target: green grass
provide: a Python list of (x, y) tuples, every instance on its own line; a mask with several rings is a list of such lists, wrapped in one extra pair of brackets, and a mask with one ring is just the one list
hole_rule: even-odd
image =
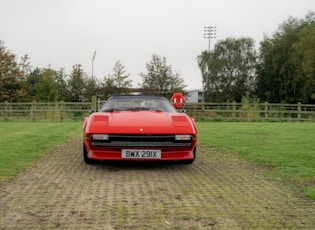
[(247, 122), (197, 122), (199, 140), (199, 144), (207, 146), (215, 150), (235, 152), (245, 159), (259, 164), (271, 168), (269, 175), (279, 180), (290, 182), (303, 190), (306, 196), (315, 199), (315, 123), (267, 123), (263, 122), (259, 123)]
[(31, 165), (37, 159), (74, 136), (82, 134), (81, 133), (82, 122), (0, 122), (0, 183), (13, 177), (23, 169)]

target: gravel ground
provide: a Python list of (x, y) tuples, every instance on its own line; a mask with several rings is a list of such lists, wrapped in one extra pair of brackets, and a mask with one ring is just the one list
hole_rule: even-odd
[(170, 164), (122, 163), (102, 163), (94, 165), (87, 165), (83, 162), (81, 137), (77, 137), (42, 158), (31, 167), (23, 171), (14, 179), (0, 186), (0, 229), (179, 229), (314, 229), (315, 223), (315, 205), (314, 201), (304, 198), (300, 193), (285, 185), (267, 178), (264, 169), (242, 160), (236, 155), (228, 153), (216, 152), (202, 146), (198, 146), (198, 154), (195, 163), (191, 165)]

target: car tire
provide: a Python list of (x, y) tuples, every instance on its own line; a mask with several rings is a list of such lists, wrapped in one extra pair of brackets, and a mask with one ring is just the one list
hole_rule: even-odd
[(83, 158), (85, 163), (88, 164), (92, 164), (96, 162), (96, 161), (89, 158), (88, 157), (88, 153), (83, 143)]

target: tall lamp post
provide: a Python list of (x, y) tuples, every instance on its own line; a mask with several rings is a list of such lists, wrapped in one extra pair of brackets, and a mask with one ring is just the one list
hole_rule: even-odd
[(216, 26), (205, 26), (204, 29), (204, 37), (205, 39), (209, 39), (209, 45), (208, 50), (210, 54), (210, 40), (216, 38)]
[(93, 74), (93, 69), (94, 71), (93, 65), (96, 53), (96, 52), (95, 50), (92, 58), (92, 79), (94, 75)]
[[(216, 26), (205, 26), (204, 29), (204, 37), (205, 39), (209, 39), (209, 42), (208, 51), (210, 55), (210, 43), (211, 39), (217, 38), (216, 37)], [(204, 86), (204, 78), (203, 76), (202, 89), (202, 101), (204, 107), (204, 89), (205, 91)]]

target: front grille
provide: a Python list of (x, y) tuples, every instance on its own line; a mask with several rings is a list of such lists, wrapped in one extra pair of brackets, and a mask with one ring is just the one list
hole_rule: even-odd
[(116, 135), (109, 135), (109, 140), (107, 141), (99, 141), (91, 140), (93, 145), (100, 146), (110, 146), (115, 147), (113, 146), (124, 147), (122, 146), (131, 147), (170, 147), (172, 146), (177, 147), (181, 147), (188, 146), (191, 144), (192, 140), (193, 139), (191, 139), (187, 141), (175, 141), (175, 135), (120, 135), (114, 134)]

